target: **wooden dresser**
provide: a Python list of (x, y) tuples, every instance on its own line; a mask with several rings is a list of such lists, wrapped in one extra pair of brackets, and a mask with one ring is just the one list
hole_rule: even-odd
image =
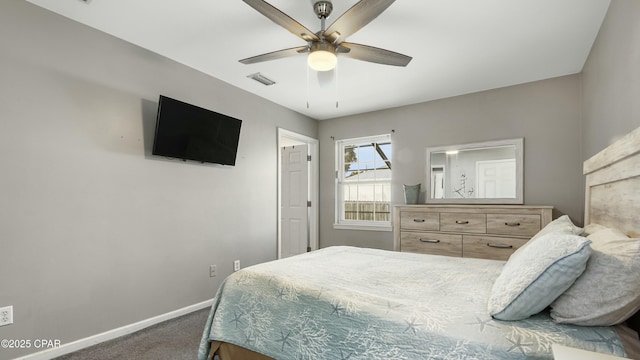
[(493, 205), (403, 205), (394, 207), (393, 221), (394, 241), (394, 250), (399, 251), (451, 256), (507, 260), (511, 254), (551, 221), (553, 206)]

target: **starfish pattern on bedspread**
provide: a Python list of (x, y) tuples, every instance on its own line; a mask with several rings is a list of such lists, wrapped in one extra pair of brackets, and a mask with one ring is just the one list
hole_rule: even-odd
[(601, 332), (594, 328), (593, 332), (597, 335), (597, 339), (591, 339), (588, 341), (605, 344), (610, 350), (614, 351), (615, 349), (619, 349), (623, 350), (623, 348), (620, 342), (619, 341), (618, 336), (614, 334), (609, 334), (605, 335), (601, 334)]
[(291, 331), (287, 332), (286, 336), (285, 334), (284, 336), (284, 331), (281, 330), (281, 334), (282, 334), (281, 338), (276, 341), (282, 343), (282, 351), (286, 350), (285, 349), (285, 345), (291, 346), (291, 343), (289, 342), (289, 338), (291, 334)]
[(486, 319), (487, 320), (482, 320), (478, 317), (476, 315), (476, 322), (471, 323), (467, 323), (464, 325), (479, 325), (479, 331), (484, 333), (485, 327), (491, 327), (496, 328), (496, 326), (492, 324), (494, 322), (492, 318)]
[(507, 349), (507, 352), (510, 352), (516, 349), (520, 351), (523, 355), (526, 355), (525, 347), (529, 347), (533, 345), (533, 343), (523, 343), (523, 338), (519, 336), (514, 339), (508, 338), (507, 339), (512, 345), (511, 347)]

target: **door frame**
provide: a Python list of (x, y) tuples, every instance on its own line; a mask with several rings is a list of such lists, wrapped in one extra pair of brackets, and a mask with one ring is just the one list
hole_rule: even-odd
[(279, 127), (277, 129), (277, 225), (277, 258), (280, 259), (282, 255), (281, 232), (282, 224), (281, 226), (282, 185), (282, 166), (281, 159), (282, 153), (281, 149), (291, 143), (303, 143), (309, 145), (309, 153), (311, 157), (309, 172), (309, 193), (312, 206), (309, 208), (309, 224), (310, 244), (311, 250), (318, 250), (319, 198), (319, 140)]

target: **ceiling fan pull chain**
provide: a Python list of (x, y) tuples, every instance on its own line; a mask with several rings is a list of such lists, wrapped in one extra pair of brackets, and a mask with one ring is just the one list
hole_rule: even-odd
[(307, 110), (309, 107), (309, 66), (305, 66), (306, 70), (306, 104)]
[(339, 90), (338, 81), (339, 77), (338, 67), (337, 63), (334, 72), (335, 70), (335, 85), (336, 103), (335, 105), (337, 109), (339, 106)]

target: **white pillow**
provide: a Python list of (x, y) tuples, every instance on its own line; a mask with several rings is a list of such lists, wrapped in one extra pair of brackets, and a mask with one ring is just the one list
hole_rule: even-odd
[(553, 232), (556, 233), (560, 232), (562, 233), (580, 235), (583, 233), (583, 229), (573, 224), (571, 220), (568, 215), (562, 215), (548, 224), (535, 235), (532, 239), (534, 239), (545, 234)]
[(583, 229), (573, 224), (571, 220), (568, 215), (562, 215), (548, 224), (531, 238), (530, 240), (514, 252), (511, 257), (517, 256), (517, 254), (521, 252), (531, 243), (537, 238), (544, 235), (549, 233), (582, 235)]
[(551, 316), (557, 323), (568, 323), (586, 326), (608, 326), (620, 323), (624, 321), (640, 309), (640, 238), (630, 238), (618, 230), (614, 229), (606, 229), (595, 232), (588, 237), (592, 242), (592, 255), (582, 276), (563, 294), (552, 304)]
[(592, 223), (587, 225), (583, 228), (584, 232), (583, 236), (587, 236), (595, 233), (595, 232), (607, 229), (607, 227), (596, 223)]
[(513, 254), (494, 283), (488, 303), (488, 311), (494, 318), (502, 320), (522, 320), (541, 311), (551, 304), (556, 298), (572, 285), (584, 270), (591, 251), (588, 245), (591, 241), (586, 238), (572, 234), (550, 232), (537, 237), (529, 242), (525, 250), (517, 254)]

